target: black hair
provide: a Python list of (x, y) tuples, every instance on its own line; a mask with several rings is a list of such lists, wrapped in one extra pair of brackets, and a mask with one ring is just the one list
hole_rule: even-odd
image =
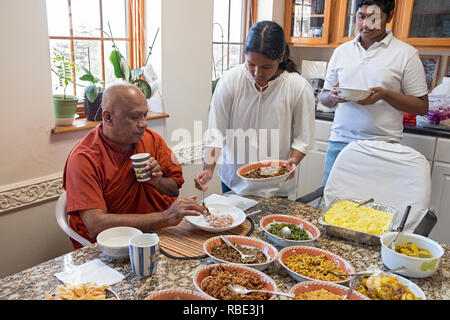
[(284, 60), (279, 65), (280, 68), (289, 72), (298, 72), (296, 64), (289, 56), (290, 51), (285, 39), (284, 31), (280, 25), (272, 21), (259, 21), (252, 26), (249, 30), (245, 44), (244, 53), (246, 54), (250, 52), (261, 54), (272, 60), (277, 60), (285, 51)]
[(379, 7), (389, 16), (390, 12), (395, 9), (395, 0), (358, 0), (357, 3), (357, 9), (358, 9), (364, 5), (376, 5)]

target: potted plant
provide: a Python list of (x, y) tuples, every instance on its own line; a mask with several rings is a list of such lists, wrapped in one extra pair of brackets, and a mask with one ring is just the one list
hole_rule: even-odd
[(54, 94), (53, 96), (55, 120), (55, 125), (71, 125), (75, 116), (78, 100), (76, 96), (66, 94), (66, 90), (69, 82), (73, 82), (72, 75), (72, 68), (74, 67), (78, 70), (75, 64), (62, 52), (56, 49), (52, 53), (52, 66), (51, 70), (58, 76), (58, 80), (56, 89), (63, 87), (63, 94)]
[(78, 79), (82, 81), (87, 81), (92, 83), (85, 88), (84, 93), (84, 105), (87, 121), (98, 121), (102, 120), (102, 111), (101, 104), (103, 91), (103, 87), (104, 81), (94, 76), (90, 70), (90, 66), (89, 47), (88, 50), (88, 64), (89, 68), (81, 67), (85, 74)]

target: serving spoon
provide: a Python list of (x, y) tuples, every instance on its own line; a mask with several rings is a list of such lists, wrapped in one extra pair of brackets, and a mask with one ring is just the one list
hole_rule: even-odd
[(408, 218), (411, 207), (409, 204), (406, 209), (402, 220), (398, 228), (397, 229), (397, 235), (393, 241), (389, 244), (388, 248), (394, 251), (395, 251), (395, 243), (397, 240), (400, 234), (404, 228), (407, 218)]
[(370, 203), (374, 202), (374, 198), (371, 198), (358, 204), (356, 207), (359, 207), (367, 204)]
[[(331, 271), (329, 272), (337, 276), (352, 276), (350, 277), (356, 276), (370, 274), (381, 272), (383, 272), (384, 271), (372, 270), (366, 270), (368, 271), (364, 271), (353, 273), (336, 273)], [(400, 267), (385, 271), (386, 272), (393, 273), (406, 270), (406, 267), (402, 266)]]
[(281, 236), (284, 238), (285, 238), (291, 235), (291, 231), (289, 227), (285, 226), (286, 227), (283, 227), (280, 231)]
[(290, 298), (295, 298), (295, 296), (294, 294), (276, 291), (264, 290), (250, 290), (240, 285), (236, 284), (228, 284), (228, 289), (233, 292), (239, 294), (247, 294), (253, 292), (257, 292), (268, 293), (278, 295), (286, 296)]
[(241, 261), (244, 263), (249, 263), (254, 261), (255, 259), (256, 261), (256, 256), (252, 254), (250, 255), (245, 254), (243, 253), (233, 245), (233, 243), (227, 239), (227, 238), (222, 235), (220, 235), (220, 238), (229, 246), (237, 251), (241, 256)]

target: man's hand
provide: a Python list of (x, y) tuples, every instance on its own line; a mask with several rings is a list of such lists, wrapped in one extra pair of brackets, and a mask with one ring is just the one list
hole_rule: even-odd
[(202, 214), (206, 214), (206, 209), (202, 206), (196, 202), (197, 196), (193, 196), (188, 198), (184, 197), (180, 197), (175, 200), (169, 208), (165, 211), (164, 216), (165, 224), (168, 226), (173, 226), (179, 224), (183, 220), (184, 216), (198, 216)]
[(200, 172), (199, 172), (195, 178), (195, 186), (198, 190), (205, 191), (207, 190), (207, 187), (205, 186), (212, 178), (212, 174), (211, 170), (206, 169)]
[(159, 184), (159, 180), (163, 175), (163, 171), (162, 173), (161, 168), (158, 162), (155, 158), (151, 157), (150, 157), (145, 168), (148, 171), (151, 178), (148, 183), (153, 186), (157, 186)]
[(369, 88), (368, 90), (373, 92), (370, 96), (362, 100), (355, 102), (361, 105), (370, 105), (376, 103), (378, 100), (385, 99), (385, 98), (387, 94), (387, 89), (380, 87), (376, 87), (372, 88)]

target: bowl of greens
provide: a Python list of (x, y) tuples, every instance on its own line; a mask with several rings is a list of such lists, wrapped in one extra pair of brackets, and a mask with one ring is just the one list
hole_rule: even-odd
[[(273, 214), (262, 217), (260, 221), (260, 226), (269, 240), (275, 244), (281, 247), (300, 245), (313, 246), (315, 242), (320, 236), (320, 231), (315, 225), (310, 222), (295, 216), (277, 214)], [(283, 228), (287, 228), (291, 231), (289, 235), (283, 235), (281, 231)]]

